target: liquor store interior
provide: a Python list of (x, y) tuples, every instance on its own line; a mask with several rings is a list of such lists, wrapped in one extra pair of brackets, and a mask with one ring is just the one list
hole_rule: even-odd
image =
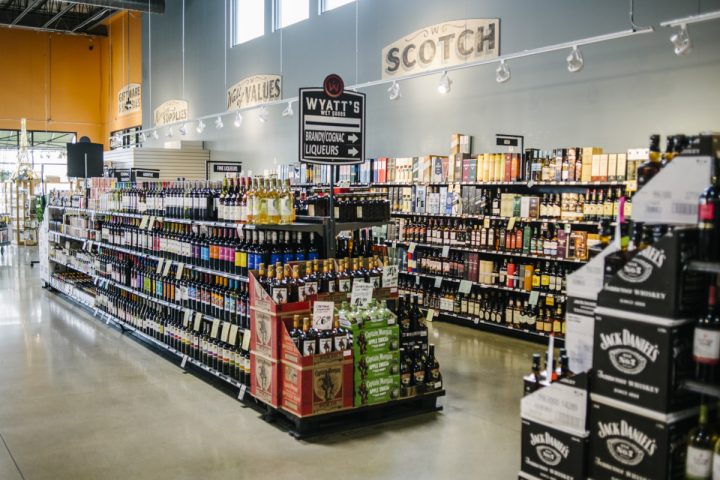
[(6, 45), (0, 88), (0, 347), (0, 479), (304, 478), (395, 479), (478, 478), (542, 480), (681, 479), (720, 480), (720, 99), (720, 0), (515, 1), (349, 0), (13, 0), (0, 3), (0, 44)]

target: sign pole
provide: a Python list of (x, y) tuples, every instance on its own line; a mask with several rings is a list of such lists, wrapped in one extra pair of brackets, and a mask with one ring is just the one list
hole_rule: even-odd
[(329, 204), (329, 209), (330, 217), (329, 215), (328, 233), (325, 239), (326, 249), (326, 254), (328, 258), (335, 258), (336, 242), (336, 238), (334, 208), (335, 199), (334, 198), (334, 189), (335, 165), (330, 164), (330, 181)]

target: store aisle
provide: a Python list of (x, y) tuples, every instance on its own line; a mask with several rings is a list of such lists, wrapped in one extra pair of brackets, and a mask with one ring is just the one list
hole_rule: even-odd
[(430, 331), (448, 390), (443, 412), (300, 442), (258, 418), (258, 414), (142, 346), (55, 295), (42, 289), (37, 269), (30, 268), (24, 251), (20, 262), (15, 252), (0, 260), (0, 359), (0, 479), (191, 479), (328, 478), (361, 479), (376, 478), (407, 479), (448, 478), (448, 468), (452, 466), (452, 478), (512, 479), (519, 469), (521, 375), (529, 370), (531, 353), (540, 350), (539, 346), (446, 324), (434, 324)]

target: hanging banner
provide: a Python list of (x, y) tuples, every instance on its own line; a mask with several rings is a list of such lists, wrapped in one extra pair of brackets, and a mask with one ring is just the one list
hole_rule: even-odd
[(183, 100), (169, 100), (158, 106), (154, 111), (154, 126), (160, 126), (186, 120), (188, 119), (188, 102)]
[(441, 23), (426, 27), (409, 34), (382, 49), (382, 79), (389, 79), (420, 71), (452, 66), (471, 61), (494, 58), (499, 55), (500, 33), (499, 19), (468, 19)]
[(227, 94), (227, 110), (229, 111), (263, 104), (274, 101), (279, 100), (282, 92), (281, 77), (277, 75), (269, 75), (263, 74), (248, 77), (240, 81), (228, 89)]
[(141, 111), (141, 85), (136, 83), (132, 83), (124, 86), (118, 93), (118, 115), (122, 116), (133, 113), (137, 113)]

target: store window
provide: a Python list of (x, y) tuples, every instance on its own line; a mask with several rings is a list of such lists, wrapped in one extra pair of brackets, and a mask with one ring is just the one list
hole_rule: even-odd
[(142, 146), (141, 135), (142, 126), (136, 126), (130, 128), (111, 132), (110, 137), (110, 150), (113, 150), (122, 148), (137, 147)]
[(345, 5), (355, 2), (357, 0), (319, 0), (321, 5), (321, 9), (319, 10), (323, 13)]
[(265, 32), (265, 0), (233, 0), (233, 45), (237, 45), (259, 37), (263, 36)]
[(309, 0), (275, 0), (275, 29), (283, 28), (309, 18)]
[[(66, 143), (75, 143), (77, 135), (73, 132), (28, 131), (28, 157), (38, 177), (51, 184), (51, 188), (69, 188), (66, 175), (67, 166)], [(16, 130), (0, 130), (0, 180), (7, 180), (16, 169), (20, 140), (20, 132)]]

